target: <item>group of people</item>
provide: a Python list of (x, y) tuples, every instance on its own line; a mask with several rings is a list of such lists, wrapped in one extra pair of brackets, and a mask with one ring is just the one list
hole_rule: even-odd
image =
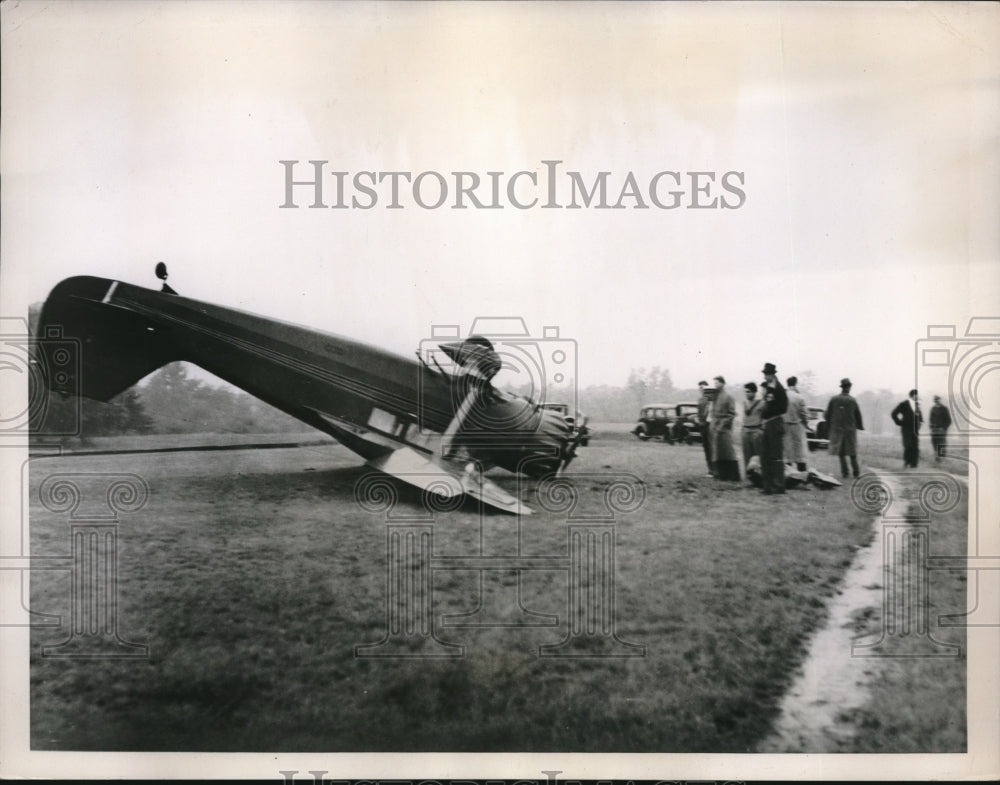
[[(917, 468), (919, 461), (919, 432), (923, 422), (923, 417), (919, 403), (918, 389), (912, 389), (909, 393), (908, 398), (893, 409), (891, 416), (894, 423), (901, 428), (904, 468)], [(946, 446), (947, 432), (952, 423), (950, 412), (942, 402), (940, 396), (934, 396), (934, 403), (930, 412), (930, 428), (932, 448), (937, 462), (946, 455)]]
[[(854, 477), (859, 475), (857, 460), (856, 431), (863, 429), (860, 411), (856, 402), (850, 394), (851, 382), (846, 378), (841, 381), (841, 394), (832, 398), (826, 412), (829, 434), (829, 451), (839, 456), (842, 475), (847, 478), (847, 462), (849, 459)], [(919, 461), (919, 433), (923, 420), (917, 389), (911, 389), (907, 398), (894, 408), (890, 416), (901, 432), (904, 468), (917, 468)], [(946, 455), (947, 432), (952, 422), (949, 410), (942, 402), (940, 396), (934, 396), (934, 404), (930, 413), (931, 442), (937, 463)]]
[[(808, 411), (804, 397), (797, 391), (797, 377), (789, 377), (787, 390), (778, 379), (776, 365), (766, 362), (761, 372), (764, 378), (760, 386), (751, 381), (744, 385), (742, 440), (744, 470), (754, 456), (759, 460), (763, 494), (781, 494), (785, 492), (785, 460), (794, 463), (799, 470), (806, 470), (806, 432)], [(714, 378), (715, 390), (711, 393), (706, 381), (699, 382), (701, 397), (698, 403), (698, 413), (703, 445), (710, 475), (724, 481), (739, 481), (741, 477), (734, 441), (733, 426), (736, 416), (736, 403), (726, 389), (725, 379), (721, 375)]]
[[(759, 387), (755, 382), (745, 383), (742, 407), (742, 451), (745, 470), (755, 456), (759, 462), (763, 494), (785, 494), (785, 466), (793, 464), (798, 471), (806, 471), (808, 408), (804, 397), (798, 392), (796, 376), (786, 378), (787, 389), (778, 379), (776, 366), (768, 361), (762, 369), (763, 380)], [(699, 383), (698, 417), (709, 475), (723, 481), (738, 482), (741, 477), (734, 439), (734, 424), (737, 410), (734, 398), (727, 391), (724, 376), (714, 376), (714, 392), (705, 380)], [(838, 456), (842, 478), (861, 475), (857, 456), (857, 432), (864, 429), (860, 407), (851, 393), (852, 383), (848, 377), (840, 381), (841, 393), (830, 399), (825, 414), (830, 454)], [(904, 452), (904, 466), (916, 467), (919, 459), (918, 434), (923, 421), (916, 390), (911, 390), (908, 399), (897, 406), (891, 414), (893, 421), (901, 428)], [(937, 461), (945, 455), (946, 433), (951, 424), (950, 412), (936, 395), (931, 413), (931, 437)]]

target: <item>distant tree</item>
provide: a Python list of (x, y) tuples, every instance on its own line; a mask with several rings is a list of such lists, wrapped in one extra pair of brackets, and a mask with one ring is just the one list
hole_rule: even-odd
[(141, 388), (140, 393), (143, 403), (154, 422), (156, 431), (162, 433), (178, 433), (205, 430), (193, 417), (196, 404), (201, 392), (202, 382), (189, 377), (187, 367), (182, 363), (171, 363), (153, 374)]
[(237, 393), (237, 402), (240, 408), (247, 412), (244, 416), (245, 432), (267, 433), (300, 432), (306, 427), (301, 421), (245, 393)]
[(898, 396), (885, 388), (881, 388), (877, 392), (867, 391), (855, 395), (862, 413), (866, 429), (869, 433), (878, 434), (889, 432), (895, 427), (889, 414), (896, 404)]
[(676, 392), (672, 382), (669, 370), (663, 369), (657, 365), (648, 370), (644, 367), (631, 369), (625, 386), (631, 393), (637, 407), (642, 407), (646, 402), (658, 401), (669, 401)]
[(798, 374), (798, 390), (805, 398), (810, 405), (820, 405), (817, 399), (817, 391), (816, 386), (815, 373), (811, 370), (806, 370)]
[(45, 402), (37, 407), (38, 416), (32, 421), (32, 433), (37, 436), (53, 434), (65, 435), (77, 433), (84, 442), (94, 437), (130, 434), (143, 434), (152, 432), (154, 425), (135, 390), (128, 390), (108, 402), (104, 402), (47, 392)]
[(671, 378), (670, 373), (668, 369), (661, 369), (660, 366), (654, 366), (649, 375), (649, 389), (651, 396), (660, 401), (669, 400), (675, 391)]
[(224, 384), (211, 384), (192, 377), (184, 363), (172, 363), (154, 374), (139, 388), (138, 394), (154, 422), (155, 431), (163, 433), (257, 433), (301, 431), (304, 426), (300, 421), (237, 389)]
[(604, 385), (594, 385), (583, 389), (579, 393), (579, 407), (593, 422), (627, 422), (636, 420), (638, 408), (635, 403), (633, 395), (627, 388)]
[(153, 421), (147, 414), (136, 390), (130, 388), (106, 403), (84, 398), (81, 402), (81, 432), (85, 437), (151, 433), (153, 429)]
[(633, 367), (630, 371), (626, 384), (627, 389), (631, 392), (635, 400), (636, 407), (640, 408), (645, 404), (648, 387), (647, 377), (647, 372), (645, 368), (634, 369)]

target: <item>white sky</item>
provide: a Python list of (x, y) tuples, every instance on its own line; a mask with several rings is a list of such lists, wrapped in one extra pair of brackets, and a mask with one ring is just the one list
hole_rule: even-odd
[[(997, 4), (514, 5), (150, 3), (21, 3), (5, 4), (2, 25), (2, 314), (16, 315), (69, 275), (94, 274), (155, 287), (154, 262), (165, 259), (180, 293), (364, 339), (409, 355), (435, 324), (469, 324), (475, 316), (522, 315), (533, 333), (550, 324), (578, 343), (579, 384), (623, 384), (631, 367), (664, 365), (680, 387), (721, 372), (733, 383), (758, 378), (762, 362), (775, 361), (782, 376), (812, 370), (822, 391), (849, 374), (857, 389), (907, 389), (914, 378), (914, 344), (931, 324), (965, 324), (970, 316), (1000, 314), (1000, 68)], [(411, 204), (404, 210), (285, 210), (282, 159), (327, 159), (329, 170), (515, 172), (553, 158), (591, 178), (603, 169), (619, 184), (631, 169), (641, 181), (662, 170), (745, 171), (746, 204), (740, 210), (424, 210)]]

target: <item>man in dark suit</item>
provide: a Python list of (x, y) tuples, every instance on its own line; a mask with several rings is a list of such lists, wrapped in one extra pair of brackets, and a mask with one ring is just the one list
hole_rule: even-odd
[(914, 389), (909, 392), (908, 399), (897, 405), (891, 414), (894, 423), (900, 427), (902, 438), (904, 467), (918, 467), (919, 449), (918, 434), (923, 420), (918, 401), (918, 391)]
[(773, 363), (765, 363), (762, 373), (765, 378), (761, 388), (764, 403), (761, 414), (762, 422), (762, 435), (760, 443), (761, 470), (764, 494), (785, 494), (783, 443), (785, 429), (783, 420), (788, 407), (788, 398), (784, 388), (777, 379), (777, 369)]

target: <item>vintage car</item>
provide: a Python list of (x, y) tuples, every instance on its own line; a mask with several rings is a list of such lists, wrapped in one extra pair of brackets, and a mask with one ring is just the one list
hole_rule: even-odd
[(809, 450), (827, 449), (829, 445), (827, 424), (825, 420), (825, 409), (817, 407), (808, 407), (808, 413), (809, 417), (806, 430), (807, 443)]
[(587, 446), (592, 433), (587, 424), (589, 418), (577, 409), (575, 416), (570, 414), (570, 408), (568, 404), (562, 403), (547, 402), (542, 404), (542, 408), (556, 412), (562, 415), (567, 424), (571, 425), (572, 433), (572, 440), (581, 446)]
[(653, 438), (659, 438), (668, 443), (680, 442), (689, 444), (702, 439), (697, 420), (698, 404), (686, 402), (681, 404), (652, 403), (645, 406), (640, 410), (638, 422), (631, 432), (643, 441)]
[(702, 441), (702, 433), (698, 421), (698, 403), (681, 403), (676, 406), (676, 416), (672, 432), (673, 441), (682, 442), (689, 444)]

